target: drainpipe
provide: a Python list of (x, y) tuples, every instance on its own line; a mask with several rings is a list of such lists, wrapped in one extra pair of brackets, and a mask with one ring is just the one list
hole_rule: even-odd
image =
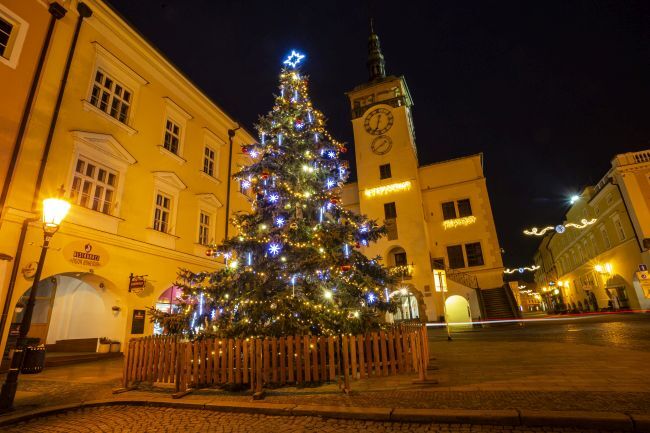
[(231, 183), (232, 167), (233, 145), (233, 140), (238, 129), (242, 129), (241, 128), (238, 123), (236, 128), (228, 130), (229, 144), (228, 170), (227, 181), (227, 186), (226, 207), (225, 211), (226, 215), (225, 226), (225, 232), (224, 239), (227, 240), (228, 238), (229, 219), (230, 197)]
[[(53, 114), (43, 152), (36, 181), (31, 210), (35, 213), (38, 209), (38, 200), (40, 196), (40, 190), (45, 169), (55, 130), (68, 77), (83, 19), (92, 16), (92, 10), (84, 3), (82, 2), (77, 5), (78, 17), (73, 37), (69, 50)], [(17, 277), (19, 270), (20, 261), (29, 224), (32, 220), (25, 220), (23, 223), (18, 243), (8, 287), (7, 293), (0, 318), (0, 342), (4, 333), (9, 316), (9, 311)]]
[(55, 25), (58, 20), (64, 17), (67, 11), (64, 7), (54, 1), (50, 5), (48, 10), (51, 15), (47, 31), (32, 80), (30, 88), (20, 122), (10, 161), (4, 182), (0, 194), (0, 226), (2, 222), (1, 216), (4, 209), (9, 189), (16, 166), (21, 147), (39, 83), (42, 71), (50, 45)]

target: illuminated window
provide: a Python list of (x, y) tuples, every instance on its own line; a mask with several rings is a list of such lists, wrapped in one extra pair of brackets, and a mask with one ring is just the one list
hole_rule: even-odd
[(200, 211), (199, 218), (199, 228), (198, 243), (204, 245), (208, 245), (210, 241), (211, 221), (211, 215), (204, 211)]
[(391, 172), (391, 168), (390, 164), (384, 164), (379, 166), (380, 174), (380, 179), (385, 179), (390, 178), (392, 177)]
[(480, 242), (474, 242), (476, 243), (465, 244), (465, 250), (467, 258), (467, 262), (468, 266), (480, 266), (484, 265), (484, 261)]
[(462, 218), (463, 217), (471, 216), (472, 215), (472, 211), (469, 199), (462, 199), (464, 200), (459, 200), (457, 201), (458, 211), (458, 216)]
[(161, 192), (157, 192), (156, 197), (154, 216), (153, 226), (154, 230), (160, 231), (166, 233), (170, 231), (171, 216), (172, 204), (172, 198), (169, 196)]
[(387, 220), (391, 219), (395, 219), (397, 216), (395, 203), (393, 202), (389, 202), (391, 203), (385, 203), (384, 205), (385, 219)]
[(122, 84), (117, 82), (111, 77), (106, 74), (101, 70), (97, 70), (95, 74), (95, 78), (90, 99), (90, 103), (104, 112), (123, 123), (127, 123), (130, 106), (131, 102), (132, 92), (126, 89)]
[(444, 220), (454, 219), (457, 217), (454, 202), (452, 201), (453, 202), (448, 202), (442, 203), (442, 207), (443, 217)]
[(465, 264), (462, 245), (453, 245), (447, 247), (447, 253), (449, 266), (451, 269), (464, 268)]
[(215, 168), (215, 151), (209, 147), (206, 146), (204, 149), (204, 157), (203, 172), (210, 176), (214, 176)]
[(167, 150), (175, 154), (179, 154), (180, 132), (180, 126), (171, 119), (167, 119), (166, 124), (163, 147)]
[(615, 214), (612, 218), (617, 233), (620, 241), (624, 241), (626, 239), (626, 235), (619, 216)]
[(87, 159), (79, 157), (76, 163), (75, 170), (72, 182), (70, 200), (78, 205), (107, 214), (111, 215), (115, 197), (115, 189), (117, 185), (117, 172)]

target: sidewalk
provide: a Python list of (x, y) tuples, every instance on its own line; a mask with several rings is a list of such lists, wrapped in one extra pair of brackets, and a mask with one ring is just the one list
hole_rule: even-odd
[[(335, 384), (301, 388), (292, 387), (269, 390), (263, 402), (252, 403), (248, 392), (234, 393), (213, 389), (197, 390), (179, 400), (171, 400), (172, 386), (143, 386), (136, 390), (114, 396), (111, 391), (120, 385), (121, 359), (47, 369), (41, 375), (21, 376), (15, 415), (64, 404), (78, 406), (91, 401), (108, 399), (115, 402), (201, 408), (208, 407), (236, 407), (263, 411), (265, 406), (295, 413), (305, 406), (313, 412), (327, 412), (336, 416), (377, 413), (394, 418), (404, 411), (414, 422), (419, 418), (439, 421), (459, 410), (474, 411), (462, 415), (466, 420), (489, 414), (519, 421), (536, 413), (547, 413), (544, 419), (551, 420), (578, 416), (571, 411), (580, 411), (583, 422), (589, 416), (610, 417), (612, 423), (631, 423), (627, 413), (642, 419), (650, 412), (650, 377), (647, 373), (648, 352), (580, 344), (477, 341), (430, 342), (431, 351), (436, 355), (439, 370), (430, 372), (432, 377), (439, 380), (439, 384), (432, 386), (413, 385), (414, 376), (393, 376), (353, 381), (351, 395), (344, 395)], [(435, 410), (447, 411), (445, 415)], [(8, 416), (2, 415), (0, 422)]]

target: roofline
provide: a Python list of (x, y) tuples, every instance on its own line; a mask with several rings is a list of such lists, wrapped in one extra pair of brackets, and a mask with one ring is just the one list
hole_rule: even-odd
[(479, 157), (481, 161), (481, 167), (482, 171), (484, 169), (483, 165), (484, 159), (484, 155), (482, 151), (478, 153), (449, 159), (435, 162), (424, 165), (420, 165), (417, 169), (426, 168), (432, 166), (446, 163), (455, 161), (477, 157)]
[(125, 28), (148, 45), (148, 47), (158, 55), (160, 59), (153, 59), (162, 61), (167, 66), (183, 80), (186, 81), (187, 85), (198, 93), (211, 105), (229, 121), (234, 124), (231, 129), (240, 128), (255, 140), (256, 134), (252, 134), (243, 124), (234, 117), (229, 114), (212, 98), (191, 79), (155, 45), (145, 36), (123, 15), (107, 0), (89, 0), (99, 7), (105, 6), (103, 11), (113, 15), (113, 17), (122, 22)]

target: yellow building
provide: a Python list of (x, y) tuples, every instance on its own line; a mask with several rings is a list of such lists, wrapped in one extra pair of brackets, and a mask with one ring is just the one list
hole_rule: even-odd
[(377, 243), (364, 248), (364, 253), (371, 257), (380, 255), (387, 266), (403, 281), (393, 296), (400, 296), (402, 306), (394, 319), (418, 318), (430, 321), (440, 320), (443, 315), (443, 297), (446, 301), (448, 320), (454, 322), (469, 322), (490, 315), (488, 298), (498, 294), (496, 301), (511, 302), (504, 298), (508, 292), (503, 283), (503, 265), (483, 169), (483, 154), (478, 154), (423, 166), (419, 164), (412, 117), (413, 101), (403, 76), (386, 76), (378, 36), (372, 32), (369, 42), (369, 60), (370, 79), (347, 93), (351, 106), (358, 182), (345, 185), (342, 203), (347, 207), (386, 224), (389, 235)]
[(565, 224), (596, 220), (582, 229), (567, 228), (563, 233), (552, 231), (543, 239), (536, 255), (536, 264), (541, 266), (535, 277), (543, 292), (552, 311), (588, 311), (636, 309), (650, 309), (650, 278), (645, 270), (650, 262), (648, 233), (650, 212), (650, 150), (617, 155), (612, 161), (612, 167), (595, 186), (586, 188), (567, 212)]
[[(44, 233), (38, 222), (28, 222), (40, 215), (40, 203), (44, 198), (56, 195), (62, 185), (73, 208), (52, 240), (42, 275), (30, 335), (50, 344), (63, 340), (105, 337), (123, 342), (134, 334), (151, 334), (152, 326), (143, 316), (144, 307), (167, 303), (178, 269), (213, 270), (220, 265), (206, 255), (206, 243), (223, 240), (226, 232), (228, 201), (229, 213), (250, 208), (246, 200), (228, 180), (229, 170), (248, 162), (239, 147), (255, 139), (204, 94), (168, 60), (101, 0), (63, 2), (67, 13), (58, 22), (54, 32), (0, 222), (0, 253), (8, 260), (0, 271), (0, 306), (4, 309), (0, 351), (4, 350), (11, 327), (14, 334), (32, 280)], [(0, 16), (20, 17), (27, 32), (25, 45), (17, 64), (29, 75), (34, 66), (32, 39), (41, 40), (48, 14), (42, 0), (0, 1)], [(1, 80), (3, 101), (17, 107), (24, 103), (24, 82), (19, 90), (11, 81)], [(144, 287), (130, 287), (130, 276), (145, 278)], [(0, 79), (13, 73), (3, 61), (0, 65)]]

